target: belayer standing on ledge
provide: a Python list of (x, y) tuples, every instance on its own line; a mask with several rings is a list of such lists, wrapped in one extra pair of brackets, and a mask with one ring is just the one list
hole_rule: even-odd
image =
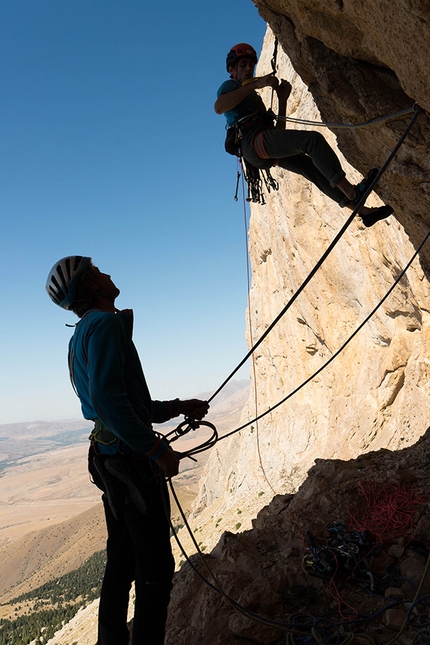
[(167, 612), (174, 570), (174, 562), (170, 546), (169, 497), (163, 474), (171, 478), (178, 473), (180, 456), (152, 431), (152, 422), (161, 423), (181, 414), (200, 420), (208, 411), (208, 403), (197, 399), (165, 401), (152, 401), (137, 352), (132, 340), (133, 314), (131, 310), (118, 311), (114, 304), (120, 292), (109, 276), (93, 265), (90, 257), (70, 256), (58, 261), (50, 271), (46, 285), (47, 293), (56, 305), (72, 311), (80, 318), (69, 346), (69, 364), (71, 380), (80, 400), (84, 417), (95, 422), (89, 453), (89, 470), (94, 482), (102, 491), (108, 533), (106, 566), (100, 598), (97, 645), (128, 645), (127, 613), (131, 583), (135, 580), (136, 597), (134, 615), (132, 645), (163, 645)]
[[(267, 169), (276, 165), (303, 176), (314, 184), (324, 193), (341, 206), (353, 210), (359, 202), (361, 196), (376, 176), (378, 170), (372, 169), (363, 181), (355, 187), (348, 181), (335, 153), (320, 133), (313, 131), (285, 130), (286, 104), (292, 89), (290, 83), (284, 80), (279, 81), (272, 73), (262, 77), (254, 78), (254, 69), (257, 62), (257, 55), (253, 47), (245, 43), (241, 43), (231, 48), (227, 56), (226, 66), (231, 78), (220, 86), (214, 107), (216, 114), (226, 114), (228, 132), (239, 132), (241, 152), (245, 160), (257, 169)], [(365, 225), (370, 226), (392, 214), (393, 210), (391, 206), (385, 205), (378, 208), (361, 207), (359, 213)], [(274, 114), (267, 110), (262, 99), (255, 90), (270, 86), (278, 95), (278, 115), (280, 118), (274, 127)]]

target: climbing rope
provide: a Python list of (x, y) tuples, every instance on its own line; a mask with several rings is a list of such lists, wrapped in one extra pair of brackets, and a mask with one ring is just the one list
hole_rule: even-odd
[(218, 440), (218, 433), (214, 424), (207, 421), (200, 420), (198, 421), (187, 416), (184, 421), (181, 423), (173, 430), (162, 437), (169, 445), (187, 434), (191, 431), (195, 431), (202, 426), (205, 427), (210, 428), (211, 432), (210, 437), (188, 451), (179, 452), (182, 459), (187, 457), (193, 459), (193, 455), (194, 455), (207, 450), (215, 445)]
[(181, 515), (182, 520), (188, 533), (208, 575), (213, 582), (211, 582), (201, 573), (190, 559), (185, 550), (172, 524), (171, 528), (173, 536), (184, 557), (193, 570), (203, 582), (213, 590), (222, 596), (227, 603), (235, 610), (254, 621), (273, 628), (292, 634), (301, 635), (308, 634), (314, 636), (315, 640), (322, 645), (331, 641), (324, 637), (325, 632), (324, 628), (316, 626), (315, 621), (307, 628), (293, 623), (285, 623), (267, 618), (258, 614), (242, 605), (226, 593), (206, 559), (200, 547), (188, 522), (175, 490), (171, 479), (169, 479), (170, 490)]
[[(208, 444), (206, 447), (206, 442), (200, 446), (181, 454), (185, 457), (192, 457), (192, 455), (205, 450), (212, 446), (216, 443), (237, 433), (254, 423), (256, 423), (279, 407), (296, 394), (304, 387), (313, 380), (333, 362), (368, 322), (391, 294), (394, 289), (401, 280), (430, 237), (430, 230), (429, 230), (418, 247), (386, 293), (373, 309), (333, 355), (298, 386), (273, 406), (237, 428), (221, 436), (208, 440)], [(187, 420), (178, 426), (180, 435), (186, 434), (181, 426), (188, 426), (189, 430), (197, 428), (201, 424), (211, 426), (216, 431), (214, 426), (208, 422)], [(169, 442), (168, 437), (176, 432), (177, 429), (165, 436)]]
[[(278, 39), (279, 38), (275, 37), (273, 54), (272, 56), (271, 63), (272, 71), (275, 75), (277, 71), (277, 65), (278, 43)], [(274, 89), (272, 86), (271, 91), (271, 96), (270, 111), (272, 111), (274, 96)]]
[(363, 483), (359, 482), (359, 495), (365, 499), (365, 510), (359, 513), (353, 509), (349, 509), (350, 524), (353, 529), (360, 532), (366, 531), (372, 534), (380, 542), (390, 541), (390, 542), (411, 532), (414, 524), (414, 515), (419, 505), (425, 505), (428, 500), (416, 490), (409, 488), (404, 485), (396, 486), (387, 482), (381, 486), (374, 482)]
[(280, 629), (290, 628), (290, 626), (261, 616), (249, 610), (241, 605), (229, 596), (223, 589), (220, 583), (212, 570), (209, 566), (188, 522), (178, 498), (171, 479), (169, 479), (170, 490), (181, 515), (185, 527), (186, 527), (195, 548), (200, 557), (207, 572), (214, 584), (213, 584), (202, 575), (190, 560), (183, 547), (172, 524), (171, 525), (174, 537), (182, 553), (197, 575), (215, 591), (221, 594), (228, 604), (230, 604), (233, 608), (246, 616), (271, 627), (276, 627)]
[(282, 310), (265, 331), (260, 338), (251, 348), (245, 356), (219, 387), (211, 396), (208, 401), (212, 401), (215, 397), (233, 377), (255, 351), (289, 309), (325, 261), (352, 222), (374, 187), (383, 175), (406, 138), (420, 111), (419, 105), (414, 104), (414, 114), (412, 118), (390, 154), (374, 179), (363, 193), (358, 203), (345, 223), (309, 274)]
[(409, 108), (384, 116), (375, 118), (361, 123), (351, 124), (353, 123), (337, 123), (318, 121), (286, 116), (276, 116), (276, 119), (282, 121), (305, 125), (310, 125), (314, 127), (324, 127), (336, 129), (344, 128), (347, 129), (354, 129), (367, 127), (399, 118), (407, 115), (415, 111), (415, 104)]
[[(244, 198), (245, 194), (244, 179), (242, 174), (243, 217), (244, 217), (245, 240), (246, 262), (247, 284), (247, 293), (250, 294), (251, 288), (250, 265), (248, 239), (247, 230), (248, 232), (246, 202)], [(257, 450), (260, 467), (266, 482), (274, 495), (277, 495), (269, 480), (263, 464), (260, 446), (259, 429), (258, 421), (256, 421), (256, 438)], [(255, 415), (258, 416), (258, 398), (257, 379), (255, 359), (255, 355), (253, 353), (252, 357), (253, 385), (255, 409)], [(253, 336), (251, 314), (251, 304), (248, 299), (248, 321), (249, 335), (251, 346), (253, 345)], [(276, 55), (274, 52), (274, 58)]]
[[(367, 127), (382, 123), (402, 117), (414, 112), (415, 108), (414, 105), (409, 108), (387, 115), (379, 117), (360, 123), (338, 123), (313, 120), (309, 120), (301, 118), (275, 115), (275, 118), (280, 121), (284, 121), (304, 125), (310, 125), (314, 127), (324, 127), (338, 129), (342, 128), (349, 129), (355, 129)], [(275, 35), (273, 52), (271, 62), (272, 73), (276, 74), (277, 70), (277, 61), (279, 40)], [(271, 97), (270, 110), (273, 111), (274, 88), (272, 86), (271, 91)], [(430, 119), (430, 114), (426, 112), (427, 115)]]

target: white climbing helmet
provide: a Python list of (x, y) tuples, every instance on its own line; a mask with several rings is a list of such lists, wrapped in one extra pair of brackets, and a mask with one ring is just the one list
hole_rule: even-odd
[(68, 256), (56, 262), (49, 273), (46, 284), (46, 291), (53, 302), (64, 309), (69, 310), (75, 298), (78, 279), (81, 274), (88, 269), (91, 264), (91, 258), (82, 256)]

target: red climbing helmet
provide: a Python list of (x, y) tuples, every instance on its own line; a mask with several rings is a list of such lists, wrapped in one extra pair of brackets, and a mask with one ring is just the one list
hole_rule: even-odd
[(256, 52), (254, 48), (250, 45), (246, 43), (239, 43), (231, 48), (227, 56), (226, 61), (227, 72), (230, 66), (234, 67), (237, 62), (240, 58), (245, 56), (250, 57), (254, 59), (254, 63), (257, 64), (258, 57)]

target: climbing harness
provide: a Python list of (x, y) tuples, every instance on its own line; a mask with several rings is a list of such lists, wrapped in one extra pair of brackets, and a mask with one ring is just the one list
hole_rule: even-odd
[[(309, 125), (315, 127), (325, 127), (333, 129), (355, 129), (367, 127), (406, 116), (413, 113), (415, 115), (419, 107), (415, 104), (409, 108), (381, 117), (375, 118), (361, 123), (351, 124), (316, 121), (277, 115), (272, 112), (272, 108), (268, 111), (275, 120), (284, 121), (304, 125)], [(267, 191), (270, 194), (270, 189), (279, 190), (279, 184), (270, 173), (270, 169), (262, 170), (256, 168), (244, 160), (248, 170), (243, 171), (249, 188), (247, 201), (250, 201), (264, 205), (266, 203), (262, 191), (262, 182), (260, 176), (261, 174)], [(236, 155), (243, 159), (240, 148), (240, 135), (236, 132), (234, 141), (238, 152), (229, 152)], [(234, 125), (227, 130), (226, 144), (225, 145), (227, 151), (227, 138), (233, 139), (233, 133)], [(237, 191), (234, 198), (237, 202)], [(273, 102), (273, 87), (271, 101)], [(256, 135), (256, 143), (259, 142)], [(263, 131), (258, 134), (261, 135)], [(256, 150), (259, 157), (258, 150)], [(260, 158), (267, 158), (263, 156)]]
[[(241, 172), (247, 183), (248, 191), (246, 201), (256, 203), (263, 205), (266, 203), (263, 192), (263, 185), (268, 193), (279, 189), (279, 184), (271, 174), (270, 168), (264, 169), (259, 169), (253, 165), (243, 157), (241, 148), (242, 130), (253, 123), (253, 117), (258, 120), (256, 115), (246, 116), (246, 121), (241, 120), (226, 129), (225, 150), (230, 154), (237, 157), (239, 161), (240, 168), (237, 179), (234, 200), (237, 201), (237, 196), (239, 179)], [(271, 115), (268, 115), (267, 121), (273, 122)], [(264, 131), (262, 130), (256, 136), (256, 138)]]
[[(416, 104), (410, 107), (394, 113), (359, 123), (343, 123), (327, 122), (277, 115), (273, 113), (274, 89), (272, 86), (270, 108), (267, 112), (268, 116), (274, 120), (316, 127), (325, 127), (335, 129), (354, 129), (367, 127), (399, 118), (412, 113), (416, 111)], [(265, 170), (258, 169), (245, 160), (245, 168), (242, 162), (242, 171), (248, 185), (248, 194), (247, 201), (264, 205), (266, 201), (262, 190), (264, 184), (268, 193), (272, 190), (278, 190), (279, 184), (272, 176), (269, 169)], [(240, 142), (241, 138), (240, 122), (227, 128), (225, 148), (228, 153), (242, 158)], [(278, 37), (275, 36), (273, 53), (271, 61), (272, 73), (276, 75), (277, 69), (278, 43)], [(250, 115), (241, 120), (249, 122), (255, 115)], [(237, 202), (237, 188), (233, 199)], [(259, 142), (256, 135), (256, 145)], [(256, 146), (256, 153), (260, 155)]]

